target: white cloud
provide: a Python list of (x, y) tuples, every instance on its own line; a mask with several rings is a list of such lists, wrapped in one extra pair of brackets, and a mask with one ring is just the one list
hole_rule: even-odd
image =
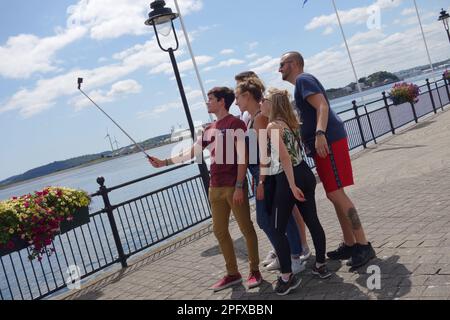
[[(80, 0), (77, 4), (69, 7), (67, 11), (69, 15), (68, 20), (68, 24), (76, 24), (85, 26), (89, 28), (91, 37), (95, 39), (107, 39), (116, 38), (127, 34), (140, 35), (147, 33), (151, 33), (153, 29), (143, 24), (150, 10), (149, 4), (149, 0), (97, 0), (93, 1), (85, 0)], [(203, 6), (203, 0), (184, 0), (178, 2), (180, 6), (180, 10), (183, 15), (187, 15), (193, 12), (201, 10)], [(172, 0), (166, 1), (168, 7), (172, 8), (173, 12), (177, 10)]]
[(108, 92), (108, 95), (115, 96), (115, 95), (124, 94), (128, 94), (132, 93), (135, 94), (141, 92), (142, 88), (142, 87), (137, 81), (129, 79), (130, 80), (125, 80), (117, 82), (116, 83), (112, 85), (110, 92)]
[[(164, 73), (169, 75), (173, 73), (173, 68), (171, 63), (163, 63), (151, 69), (150, 72), (152, 74)], [(194, 68), (192, 61), (193, 60), (189, 58), (189, 59), (183, 61), (177, 64), (180, 72), (185, 72), (190, 70)], [(200, 66), (205, 64), (215, 59), (209, 56), (197, 56), (195, 57), (197, 65)]]
[[(182, 102), (179, 98), (178, 100), (156, 106), (151, 108), (151, 110), (137, 113), (137, 118), (139, 119), (150, 118), (154, 119), (155, 118), (159, 118), (161, 114), (169, 111), (183, 108)], [(190, 110), (195, 110), (200, 109), (200, 106), (206, 107), (201, 90), (193, 90), (189, 87), (186, 87), (186, 96)]]
[(138, 45), (114, 56), (117, 58), (120, 57), (122, 61), (89, 70), (74, 70), (62, 75), (47, 79), (42, 79), (37, 82), (34, 88), (30, 89), (22, 89), (16, 93), (0, 106), (0, 113), (12, 110), (19, 110), (24, 117), (30, 117), (43, 111), (53, 106), (58, 98), (65, 96), (70, 96), (77, 93), (76, 84), (76, 79), (82, 76), (85, 80), (84, 87), (89, 89), (94, 90), (107, 84), (112, 83), (141, 68), (150, 68), (166, 62), (168, 58), (167, 54), (159, 49), (154, 39), (142, 45)]
[(363, 32), (357, 33), (351, 37), (348, 41), (349, 46), (364, 43), (370, 41), (379, 40), (384, 38), (385, 36), (382, 32), (381, 30), (374, 29), (367, 32)]
[(224, 50), (220, 51), (220, 54), (224, 55), (233, 54), (235, 51), (232, 49), (222, 49)]
[(215, 69), (224, 67), (228, 67), (245, 63), (245, 61), (244, 60), (234, 59), (228, 59), (230, 60), (223, 61), (218, 64), (217, 65), (204, 68), (203, 71), (209, 71)]
[[(351, 52), (355, 65), (358, 77), (366, 76), (374, 72), (382, 70), (393, 72), (419, 65), (424, 65), (429, 63), (427, 58), (419, 27), (416, 25), (409, 29), (382, 37), (375, 32), (370, 32), (358, 34), (351, 38), (353, 43), (350, 47)], [(331, 87), (342, 86), (355, 81), (345, 48), (342, 45), (336, 48), (330, 48), (307, 58), (305, 62), (305, 71), (310, 72), (318, 76), (323, 82), (326, 87)], [(433, 22), (429, 24), (424, 24), (424, 28), (429, 48), (433, 48), (430, 53), (434, 62), (446, 59), (445, 49), (448, 45), (439, 25)]]
[[(418, 26), (419, 28), (419, 24), (417, 16), (414, 9), (414, 14), (401, 19), (396, 19), (393, 24), (399, 24), (403, 26), (414, 25)], [(436, 21), (436, 14), (432, 12), (419, 12), (421, 21), (423, 23), (427, 21), (432, 22)]]
[[(120, 96), (141, 93), (142, 87), (137, 81), (129, 79), (130, 80), (125, 80), (114, 83), (109, 91), (105, 93), (104, 91), (100, 90), (94, 90), (88, 93), (88, 96), (98, 104), (100, 104), (114, 101)], [(91, 105), (90, 101), (83, 97), (78, 97), (80, 98), (73, 99), (72, 103), (76, 108), (78, 110)]]
[(267, 61), (259, 66), (252, 69), (252, 71), (253, 71), (259, 75), (261, 74), (273, 72), (278, 72), (279, 62), (280, 62), (280, 58), (271, 58), (267, 60)]
[(56, 53), (69, 44), (83, 37), (87, 29), (80, 27), (74, 27), (60, 32), (54, 36), (42, 38), (29, 34), (23, 34), (9, 38), (4, 46), (0, 46), (0, 75), (6, 78), (27, 78), (36, 72), (47, 73), (58, 69), (53, 60)]
[(333, 33), (334, 32), (334, 28), (330, 26), (328, 26), (323, 32), (322, 34), (325, 35), (329, 35)]
[(257, 53), (254, 53), (246, 55), (246, 58), (251, 59), (253, 59), (259, 56), (258, 55)]
[(181, 109), (182, 103), (177, 101), (178, 102), (173, 102), (160, 105), (157, 106), (152, 108), (153, 109), (149, 111), (141, 112), (137, 113), (137, 117), (138, 119), (151, 118), (157, 118), (161, 115), (159, 114), (175, 109)]
[[(353, 8), (349, 10), (338, 10), (338, 11), (342, 25), (349, 24), (365, 24), (370, 16), (369, 12), (369, 8), (372, 8), (373, 6), (377, 6), (381, 9), (385, 9), (398, 7), (402, 2), (404, 0), (378, 0), (370, 6)], [(305, 30), (311, 30), (316, 29), (322, 27), (332, 27), (338, 25), (338, 21), (334, 12), (332, 14), (315, 17), (305, 26)]]
[(414, 8), (412, 6), (411, 8), (407, 8), (403, 10), (402, 9), (401, 15), (405, 16), (408, 15), (415, 14), (416, 12)]
[(259, 66), (267, 62), (273, 58), (270, 56), (265, 56), (263, 57), (262, 57), (248, 64), (248, 66), (252, 67), (257, 66)]
[[(172, 74), (173, 71), (167, 53), (162, 51), (159, 47), (154, 36), (152, 39), (142, 44), (137, 44), (132, 47), (112, 55), (113, 60), (108, 64), (94, 69), (72, 70), (66, 73), (52, 78), (42, 79), (36, 82), (34, 88), (24, 88), (18, 91), (10, 97), (0, 102), (0, 113), (13, 110), (19, 110), (20, 114), (25, 117), (30, 117), (46, 110), (55, 105), (57, 99), (66, 96), (72, 96), (78, 93), (76, 89), (76, 79), (82, 76), (85, 80), (84, 87), (94, 92), (105, 85), (113, 83), (138, 70), (146, 69), (155, 73), (162, 72), (166, 74)], [(180, 71), (187, 71), (193, 68), (191, 59), (187, 59), (178, 64)], [(186, 53), (184, 49), (186, 45), (184, 37), (180, 37), (180, 48), (176, 53), (177, 60)], [(214, 59), (208, 56), (197, 56), (197, 63), (200, 65), (206, 64)], [(73, 105), (75, 100), (73, 99), (68, 102)]]
[[(363, 33), (358, 33), (349, 38), (350, 48), (358, 76), (362, 77), (381, 70), (393, 72), (419, 65), (426, 65), (428, 62), (422, 38), (416, 21), (414, 26), (406, 30), (385, 36), (382, 31), (374, 30)], [(351, 68), (348, 56), (343, 44), (319, 52), (305, 59), (305, 71), (315, 74), (323, 83), (326, 88), (343, 86), (355, 80)], [(448, 58), (445, 53), (448, 43), (440, 25), (432, 21), (423, 25), (433, 62), (441, 61)], [(253, 70), (265, 79), (266, 87), (273, 87), (286, 88), (292, 91), (292, 86), (281, 80), (278, 68), (279, 58), (274, 58), (261, 66)]]

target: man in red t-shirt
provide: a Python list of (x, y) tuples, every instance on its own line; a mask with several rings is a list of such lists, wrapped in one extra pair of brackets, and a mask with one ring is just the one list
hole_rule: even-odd
[(209, 198), (211, 206), (214, 233), (217, 239), (226, 264), (227, 274), (211, 287), (216, 292), (243, 281), (239, 272), (232, 239), (228, 229), (230, 212), (232, 211), (246, 241), (250, 265), (250, 273), (246, 283), (250, 289), (261, 284), (262, 279), (259, 269), (259, 258), (257, 236), (251, 220), (246, 179), (247, 166), (246, 161), (245, 133), (246, 127), (245, 123), (228, 112), (235, 99), (234, 90), (224, 87), (215, 87), (208, 92), (208, 112), (216, 115), (217, 120), (206, 128), (201, 138), (192, 146), (190, 150), (178, 156), (163, 160), (152, 157), (149, 161), (154, 167), (160, 167), (189, 160), (208, 146), (211, 152), (210, 181)]

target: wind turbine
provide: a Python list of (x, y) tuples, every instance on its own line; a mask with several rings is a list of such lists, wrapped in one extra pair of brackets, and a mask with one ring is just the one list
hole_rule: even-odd
[(117, 151), (118, 149), (118, 142), (115, 136), (114, 137), (114, 142), (113, 143), (115, 144), (116, 148)]
[(108, 138), (111, 146), (112, 152), (114, 152), (114, 149), (112, 141), (108, 131), (108, 128), (107, 130), (107, 135), (104, 137), (105, 139)]

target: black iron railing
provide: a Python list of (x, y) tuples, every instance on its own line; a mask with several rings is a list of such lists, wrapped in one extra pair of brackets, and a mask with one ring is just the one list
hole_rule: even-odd
[[(103, 199), (103, 208), (90, 214), (91, 222), (57, 237), (54, 242), (55, 253), (40, 260), (28, 261), (28, 249), (0, 257), (0, 300), (31, 299), (39, 299), (74, 287), (73, 279), (84, 279), (112, 266), (127, 267), (127, 261), (129, 257), (165, 241), (209, 219), (211, 215), (207, 196), (200, 173), (165, 187), (117, 204), (111, 204), (109, 194), (113, 191), (119, 191), (145, 180), (162, 178), (175, 170), (181, 170), (193, 163), (171, 168), (167, 170), (112, 187), (105, 186), (105, 179), (98, 178), (99, 190), (90, 196)], [(436, 113), (450, 102), (450, 88), (448, 80), (444, 78), (432, 83), (427, 80), (425, 85), (421, 87), (421, 92), (418, 102), (414, 104), (393, 105), (383, 91), (381, 98), (359, 106), (354, 100), (352, 107), (338, 113), (347, 117), (344, 122), (348, 135), (350, 150), (366, 148), (370, 143), (377, 143), (379, 139), (396, 133), (397, 129), (416, 122), (427, 114)], [(314, 168), (314, 162), (308, 158), (307, 163)], [(254, 196), (250, 189), (249, 196)], [(353, 111), (352, 117), (347, 115)]]

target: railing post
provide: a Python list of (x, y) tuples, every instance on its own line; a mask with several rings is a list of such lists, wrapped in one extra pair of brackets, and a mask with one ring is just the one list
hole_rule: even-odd
[[(450, 101), (450, 93), (448, 79), (447, 80), (446, 75), (444, 72), (443, 77), (443, 78), (445, 86), (449, 101)], [(443, 111), (443, 107), (442, 105), (442, 109)]]
[(417, 124), (418, 123), (418, 119), (414, 105), (415, 104), (410, 102), (411, 107), (413, 112), (414, 120)]
[(365, 148), (367, 148), (365, 139), (360, 120), (360, 117), (358, 113), (356, 102), (355, 100), (352, 101), (353, 107), (353, 109), (355, 113), (355, 115), (357, 122), (361, 137), (363, 146)]
[(429, 80), (427, 77), (426, 82), (427, 86), (431, 100), (434, 113), (436, 114), (437, 113), (435, 104), (432, 92), (430, 82), (429, 84)]
[(112, 206), (111, 206), (108, 194), (108, 190), (104, 184), (105, 180), (104, 177), (98, 177), (97, 182), (100, 186), (99, 191), (103, 199), (105, 205), (104, 210), (106, 211), (111, 228), (116, 246), (117, 250), (118, 250), (119, 260), (123, 268), (128, 267), (127, 262), (127, 257), (125, 256), (123, 248), (115, 220)]
[(377, 144), (377, 143), (374, 133), (371, 121), (370, 116), (368, 113), (366, 105), (364, 103), (364, 107), (365, 113), (367, 117), (368, 122), (370, 131), (375, 144)]
[(439, 90), (439, 88), (437, 82), (439, 81), (435, 81), (434, 83), (436, 88), (436, 90), (438, 97), (441, 108), (443, 108), (443, 105), (441, 97)]
[(383, 91), (382, 94), (386, 109), (387, 110), (388, 118), (391, 129), (392, 134), (395, 134), (395, 128), (393, 124), (392, 118), (389, 107), (389, 103), (388, 103), (385, 91)]

